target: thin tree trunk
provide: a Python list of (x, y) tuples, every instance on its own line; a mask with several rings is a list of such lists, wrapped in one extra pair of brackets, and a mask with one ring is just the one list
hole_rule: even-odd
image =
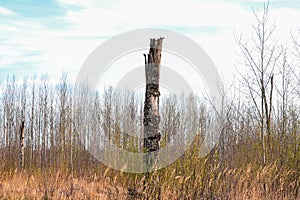
[(23, 169), (24, 169), (24, 135), (25, 119), (23, 115), (22, 118), (22, 119), (20, 127), (20, 168)]

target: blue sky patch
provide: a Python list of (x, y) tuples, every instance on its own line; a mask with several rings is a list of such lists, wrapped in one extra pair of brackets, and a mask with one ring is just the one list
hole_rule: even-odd
[(23, 17), (27, 17), (38, 18), (53, 16), (63, 16), (66, 10), (62, 7), (59, 6), (55, 1), (49, 0), (21, 0), (17, 1), (11, 0), (1, 0), (0, 2), (0, 6), (4, 7), (17, 13)]

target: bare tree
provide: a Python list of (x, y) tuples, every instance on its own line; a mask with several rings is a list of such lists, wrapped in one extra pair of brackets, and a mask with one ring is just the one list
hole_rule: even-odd
[[(294, 45), (294, 50), (295, 48), (294, 54), (296, 58), (296, 64), (298, 67), (298, 71), (294, 69), (293, 68), (292, 72), (296, 81), (296, 85), (297, 85), (299, 86), (295, 88), (296, 93), (297, 93), (299, 97), (300, 95), (300, 72), (299, 68), (300, 62), (300, 43), (296, 36), (293, 36), (292, 34), (292, 41)], [(299, 29), (299, 34), (300, 32), (300, 27)]]
[(19, 134), (15, 134), (14, 128), (16, 123), (15, 119), (16, 117), (16, 106), (15, 108), (16, 102), (16, 98), (17, 90), (15, 80), (15, 76), (9, 77), (11, 76), (7, 76), (6, 80), (6, 84), (4, 88), (3, 100), (4, 110), (4, 123), (5, 141), (5, 145), (7, 148), (8, 163), (7, 163), (9, 167), (13, 168), (14, 167), (15, 155), (15, 150), (18, 145), (15, 144), (19, 144), (19, 137), (16, 136)]
[(68, 107), (67, 106), (68, 96), (69, 96), (68, 92), (67, 75), (64, 73), (63, 72), (61, 80), (57, 87), (58, 93), (58, 100), (59, 110), (58, 108), (59, 114), (59, 133), (57, 136), (57, 141), (59, 141), (60, 153), (60, 161), (63, 166), (66, 159), (66, 141), (67, 121), (67, 111)]
[(34, 75), (34, 77), (31, 81), (32, 88), (31, 89), (31, 102), (30, 125), (30, 147), (31, 145), (30, 149), (31, 153), (30, 158), (30, 162), (32, 166), (33, 164), (34, 156), (33, 151), (34, 153), (34, 140), (35, 122), (34, 118), (35, 114), (35, 84), (36, 78)]
[(277, 80), (279, 84), (275, 85), (276, 87), (279, 98), (279, 101), (277, 106), (280, 107), (278, 115), (278, 119), (280, 117), (278, 130), (280, 131), (279, 136), (279, 143), (280, 161), (281, 167), (284, 163), (285, 158), (286, 160), (287, 150), (286, 146), (287, 144), (287, 129), (288, 105), (291, 105), (291, 101), (295, 100), (294, 99), (293, 90), (294, 92), (297, 88), (297, 84), (295, 83), (295, 79), (293, 78), (294, 72), (294, 71), (288, 60), (288, 53), (287, 48), (281, 48), (282, 55), (282, 59), (278, 64), (279, 72), (278, 70), (278, 75), (281, 76), (281, 80)]
[(273, 96), (274, 82), (274, 69), (281, 53), (277, 51), (277, 43), (273, 36), (275, 25), (269, 23), (269, 3), (264, 5), (264, 9), (260, 17), (254, 10), (253, 12), (257, 22), (253, 27), (253, 33), (252, 38), (248, 41), (244, 42), (241, 36), (236, 38), (237, 44), (239, 45), (243, 59), (243, 66), (247, 67), (247, 74), (241, 74), (241, 81), (247, 90), (246, 94), (252, 101), (257, 112), (260, 123), (261, 134), (260, 132), (262, 151), (262, 166), (265, 166), (266, 162), (265, 129), (267, 133), (267, 143), (270, 144), (271, 134), (271, 120)]
[(23, 169), (24, 169), (25, 162), (24, 153), (24, 135), (25, 123), (26, 105), (26, 98), (27, 82), (25, 78), (23, 82), (23, 87), (21, 93), (21, 114), (20, 119), (21, 117), (20, 128), (20, 168)]

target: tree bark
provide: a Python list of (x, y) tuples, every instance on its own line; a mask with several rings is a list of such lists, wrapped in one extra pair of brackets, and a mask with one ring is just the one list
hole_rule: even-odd
[[(161, 55), (162, 47), (162, 43), (163, 37), (158, 39), (150, 39), (150, 48), (149, 52), (146, 57), (144, 53), (145, 61), (146, 88), (145, 95), (143, 124), (144, 128), (144, 150), (146, 153), (155, 152), (159, 151), (159, 142), (161, 135), (159, 129), (160, 118), (159, 113), (159, 96), (160, 94), (159, 89), (160, 69)], [(147, 171), (150, 171), (150, 168), (153, 166), (155, 157), (148, 156), (146, 159)]]
[(25, 159), (24, 158), (24, 133), (25, 123), (25, 119), (23, 115), (22, 118), (22, 119), (20, 127), (20, 168), (23, 169), (24, 169), (24, 163)]

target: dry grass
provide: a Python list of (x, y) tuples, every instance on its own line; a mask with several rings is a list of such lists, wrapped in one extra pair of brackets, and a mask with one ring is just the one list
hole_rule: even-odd
[(127, 191), (116, 185), (113, 185), (109, 178), (98, 180), (100, 179), (86, 178), (88, 177), (78, 178), (72, 178), (72, 176), (68, 176), (62, 175), (58, 172), (55, 176), (47, 175), (47, 178), (43, 177), (37, 177), (37, 175), (29, 175), (25, 173), (17, 172), (12, 177), (0, 179), (0, 199), (125, 199)]
[[(71, 175), (65, 175), (59, 172), (37, 173), (31, 175), (25, 172), (2, 173), (0, 183), (0, 199), (155, 199), (159, 198), (168, 200), (177, 199), (283, 199), (300, 199), (299, 176), (299, 171), (279, 169), (276, 164), (263, 168), (256, 169), (250, 166), (244, 169), (234, 169), (224, 168), (217, 165), (215, 167), (204, 165), (197, 166), (197, 171), (191, 171), (180, 172), (173, 166), (163, 170), (151, 174), (147, 184), (143, 185), (145, 178), (141, 175), (126, 174), (109, 170), (103, 171), (102, 175), (89, 175), (78, 178)], [(133, 196), (128, 196), (129, 192)]]

